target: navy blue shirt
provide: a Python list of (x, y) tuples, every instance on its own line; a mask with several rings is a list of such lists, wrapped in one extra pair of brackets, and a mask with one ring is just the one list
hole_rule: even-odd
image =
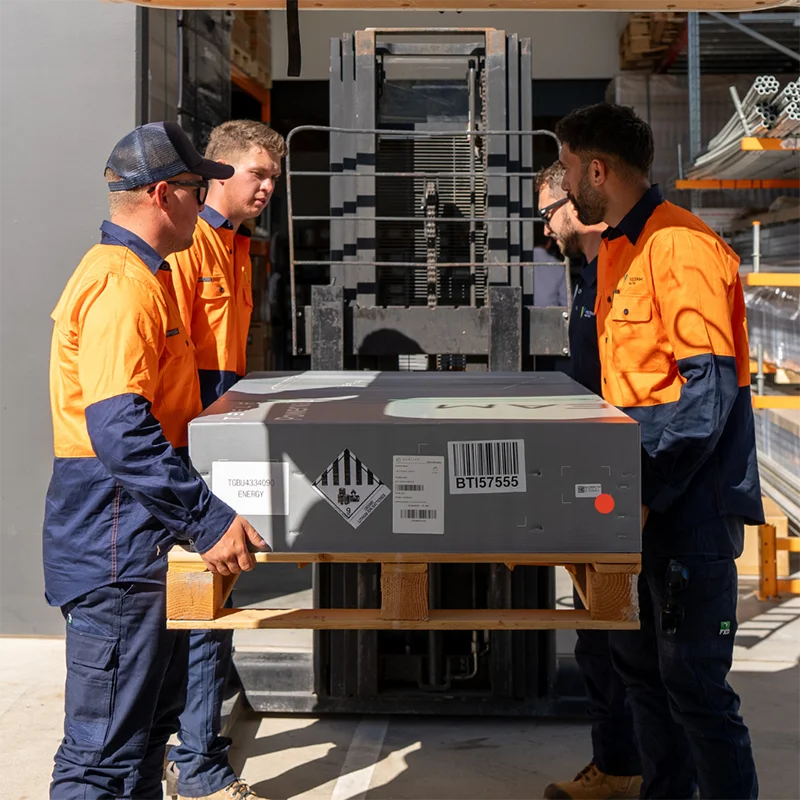
[(597, 257), (585, 266), (578, 279), (573, 298), (568, 330), (570, 351), (570, 374), (572, 378), (595, 394), (602, 395), (601, 384), (601, 374), (595, 314), (594, 309), (597, 291)]

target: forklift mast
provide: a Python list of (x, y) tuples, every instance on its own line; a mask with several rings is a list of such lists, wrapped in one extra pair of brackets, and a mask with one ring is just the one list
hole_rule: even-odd
[[(312, 370), (399, 369), (404, 357), (416, 356), (418, 369), (522, 370), (537, 356), (567, 354), (567, 309), (535, 306), (533, 225), (535, 221), (534, 145), (553, 133), (532, 130), (531, 41), (492, 28), (363, 30), (331, 40), (330, 127), (302, 126), (288, 135), (287, 177), (294, 355), (310, 355)], [(236, 665), (250, 704), (259, 711), (315, 712), (547, 715), (578, 708), (582, 690), (573, 661), (557, 663), (554, 631), (334, 631), (315, 631), (312, 653), (237, 652)], [(496, 609), (554, 607), (554, 568), (492, 564), (453, 563), (429, 565), (430, 607)], [(313, 603), (320, 608), (376, 608), (380, 606), (379, 565), (367, 564), (318, 564), (313, 567)], [(294, 172), (291, 165), (292, 142), (308, 132), (330, 136), (329, 171)], [(328, 260), (296, 259), (295, 229), (309, 223), (329, 225), (330, 249)], [(291, 194), (303, 192), (304, 177), (329, 180), (329, 215), (294, 215)], [(298, 301), (298, 276), (315, 272), (324, 279), (312, 288), (310, 305)]]
[[(534, 225), (536, 219), (534, 183), (534, 147), (548, 138), (552, 149), (555, 138), (551, 132), (532, 130), (531, 40), (493, 29), (426, 29), (367, 29), (331, 41), (330, 128), (304, 125), (290, 132), (287, 176), (294, 355), (310, 354), (313, 369), (398, 369), (398, 356), (425, 355), (431, 368), (520, 369), (538, 355), (559, 356), (568, 354), (566, 307), (537, 307), (535, 293)], [(292, 171), (292, 140), (310, 132), (327, 132), (331, 144), (329, 173)], [(330, 258), (325, 262), (295, 258), (295, 225), (321, 221), (329, 226)], [(293, 193), (303, 191), (303, 177), (329, 178), (330, 216), (294, 215)], [(327, 273), (328, 285), (315, 287), (310, 306), (297, 303), (297, 272), (314, 268)], [(569, 287), (569, 264), (564, 265), (564, 280)]]

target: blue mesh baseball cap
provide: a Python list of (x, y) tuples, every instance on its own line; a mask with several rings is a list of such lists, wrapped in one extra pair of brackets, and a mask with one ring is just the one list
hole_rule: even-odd
[(105, 166), (114, 171), (121, 179), (107, 184), (109, 191), (125, 191), (156, 183), (184, 172), (191, 172), (205, 179), (225, 180), (232, 177), (235, 171), (234, 167), (203, 158), (196, 150), (182, 128), (174, 122), (156, 122), (140, 126), (120, 140), (114, 148)]

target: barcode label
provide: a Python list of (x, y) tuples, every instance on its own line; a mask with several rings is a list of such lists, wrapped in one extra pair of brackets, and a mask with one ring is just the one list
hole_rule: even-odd
[(496, 440), (485, 441), (449, 442), (448, 447), (451, 494), (464, 493), (493, 493), (526, 492), (526, 480), (524, 440)]
[(400, 509), (400, 519), (419, 520), (434, 520), (438, 518), (438, 511), (434, 509)]
[(393, 518), (392, 529), (394, 534), (416, 534), (443, 535), (445, 515), (444, 503), (445, 495), (445, 459), (441, 456), (424, 456), (394, 455), (393, 460)]
[(575, 484), (575, 494), (576, 498), (595, 498), (602, 494), (602, 484)]

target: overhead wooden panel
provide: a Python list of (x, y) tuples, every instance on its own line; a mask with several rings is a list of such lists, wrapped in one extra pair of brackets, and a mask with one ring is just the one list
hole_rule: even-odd
[[(299, 0), (299, 10), (425, 10), (432, 11), (461, 10), (562, 10), (621, 11), (655, 12), (660, 11), (742, 11), (759, 10), (793, 4), (793, 0), (366, 0)], [(152, 8), (193, 9), (260, 9), (283, 10), (286, 6), (285, 0), (104, 0), (104, 2), (125, 2)]]

